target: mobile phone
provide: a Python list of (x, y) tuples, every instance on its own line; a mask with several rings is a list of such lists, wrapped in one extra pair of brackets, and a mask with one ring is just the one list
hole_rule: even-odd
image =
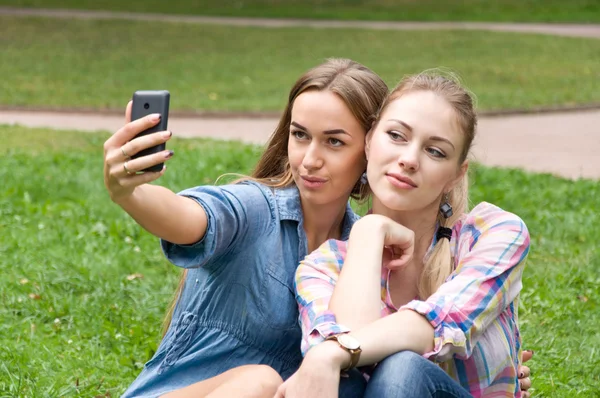
[[(134, 92), (131, 113), (131, 120), (133, 121), (153, 113), (160, 113), (161, 119), (158, 124), (136, 135), (136, 138), (142, 136), (153, 133), (167, 130), (170, 98), (170, 93), (166, 90), (141, 90)], [(160, 152), (165, 150), (167, 144), (163, 143), (156, 146), (144, 149), (131, 157), (136, 158)], [(160, 172), (163, 169), (164, 163), (160, 163), (143, 170), (144, 171)]]

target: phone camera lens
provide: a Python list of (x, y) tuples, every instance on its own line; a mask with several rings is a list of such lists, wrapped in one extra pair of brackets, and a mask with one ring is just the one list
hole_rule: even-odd
[(149, 103), (145, 103), (144, 105), (144, 109), (147, 109), (145, 110), (149, 109), (150, 106)]

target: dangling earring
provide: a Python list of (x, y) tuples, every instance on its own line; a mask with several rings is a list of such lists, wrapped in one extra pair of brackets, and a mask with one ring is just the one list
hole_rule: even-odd
[(367, 175), (365, 171), (361, 176), (360, 179), (360, 181), (362, 185), (366, 185), (368, 182)]
[(440, 207), (440, 211), (443, 217), (447, 219), (450, 218), (453, 214), (453, 210), (448, 200), (448, 192), (444, 194), (443, 202)]

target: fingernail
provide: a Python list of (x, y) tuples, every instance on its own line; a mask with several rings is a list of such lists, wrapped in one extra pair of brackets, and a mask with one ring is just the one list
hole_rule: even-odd
[(170, 138), (172, 136), (172, 132), (170, 131), (167, 131), (163, 132), (163, 137), (166, 138)]
[(150, 120), (153, 122), (157, 122), (161, 119), (161, 115), (157, 113), (153, 114), (150, 115)]
[(173, 156), (174, 155), (174, 151), (172, 150), (171, 150), (167, 152), (165, 156), (166, 159), (167, 157), (167, 159)]

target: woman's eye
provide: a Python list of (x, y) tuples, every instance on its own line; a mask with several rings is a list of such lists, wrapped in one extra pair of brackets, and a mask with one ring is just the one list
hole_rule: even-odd
[(292, 130), (291, 135), (293, 135), (296, 139), (301, 140), (305, 139), (307, 138), (307, 134), (304, 132), (297, 130), (293, 131)]
[(344, 142), (338, 139), (332, 138), (331, 137), (328, 141), (330, 145), (335, 146), (333, 147), (338, 147), (344, 145)]
[(394, 131), (391, 131), (387, 132), (388, 136), (394, 141), (404, 141), (404, 137), (398, 132)]
[(428, 148), (427, 151), (429, 153), (433, 156), (437, 158), (445, 158), (446, 156), (444, 153), (437, 149), (433, 148)]

